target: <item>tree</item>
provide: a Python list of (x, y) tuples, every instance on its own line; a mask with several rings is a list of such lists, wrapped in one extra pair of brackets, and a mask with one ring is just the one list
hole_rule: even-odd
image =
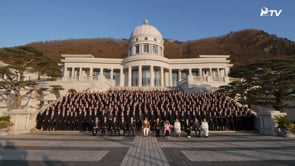
[[(42, 87), (44, 81), (53, 80), (61, 76), (60, 70), (54, 61), (43, 55), (43, 53), (31, 47), (25, 46), (20, 47), (0, 49), (0, 56), (3, 61), (12, 65), (0, 66), (0, 89), (5, 92), (2, 94), (0, 94), (6, 100), (7, 110), (19, 108), (21, 105), (21, 101), (30, 94), (35, 91), (37, 95), (33, 96), (35, 99), (40, 100), (40, 105), (42, 105), (43, 92), (48, 87)], [(39, 76), (36, 78), (25, 78), (24, 72), (35, 73)]]
[(237, 67), (232, 69), (229, 75), (236, 78), (240, 78), (240, 81), (233, 82), (227, 86), (224, 86), (219, 89), (219, 91), (224, 92), (231, 95), (231, 97), (235, 97), (239, 95), (246, 99), (242, 102), (249, 104), (270, 105), (274, 108), (283, 112), (286, 107), (289, 107), (289, 105), (285, 104), (287, 100), (293, 100), (295, 97), (295, 57), (287, 59), (269, 59), (246, 65)]
[[(37, 83), (36, 81), (32, 80), (26, 80), (24, 79), (24, 75), (25, 69), (20, 67), (4, 66), (6, 67), (0, 67), (0, 73), (1, 77), (0, 82), (0, 89), (4, 90), (3, 98), (6, 99), (6, 105), (8, 110), (13, 109), (20, 108), (22, 99), (32, 92), (34, 91), (34, 87)], [(22, 89), (26, 93), (22, 94), (21, 94)]]

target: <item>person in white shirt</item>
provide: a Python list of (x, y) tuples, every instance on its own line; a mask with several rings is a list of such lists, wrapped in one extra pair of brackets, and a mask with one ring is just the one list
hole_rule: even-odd
[(204, 118), (202, 122), (201, 127), (204, 132), (205, 137), (208, 138), (209, 134), (209, 126), (207, 120)]
[(176, 121), (174, 123), (174, 127), (177, 137), (180, 137), (181, 133), (181, 125), (178, 119), (176, 119)]

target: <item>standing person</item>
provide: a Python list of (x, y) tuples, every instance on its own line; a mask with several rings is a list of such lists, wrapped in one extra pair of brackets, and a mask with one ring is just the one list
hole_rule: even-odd
[(201, 127), (204, 132), (205, 137), (208, 138), (209, 134), (209, 126), (207, 121), (205, 117), (202, 122)]
[(178, 119), (176, 119), (174, 123), (174, 127), (176, 134), (177, 137), (180, 137), (181, 133), (181, 125)]
[(198, 122), (198, 118), (195, 118), (195, 120), (193, 124), (193, 130), (195, 131), (196, 137), (201, 137), (201, 125), (199, 121)]
[(145, 117), (145, 120), (144, 120), (142, 125), (143, 131), (144, 136), (148, 136), (149, 135), (150, 127), (150, 122), (149, 122), (147, 117)]
[(39, 131), (41, 129), (42, 125), (42, 112), (39, 112), (37, 115), (36, 121), (37, 125), (36, 127)]

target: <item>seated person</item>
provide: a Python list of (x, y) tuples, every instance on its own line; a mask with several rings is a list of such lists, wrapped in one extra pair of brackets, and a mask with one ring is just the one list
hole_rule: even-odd
[(97, 118), (96, 116), (95, 121), (93, 125), (92, 132), (92, 136), (94, 136), (98, 134), (100, 129), (100, 122), (98, 116)]
[(168, 138), (173, 127), (169, 122), (167, 119), (164, 124), (164, 129), (165, 137)]
[(143, 132), (144, 136), (148, 136), (149, 135), (150, 127), (150, 123), (147, 118), (147, 116), (143, 122), (142, 129), (143, 127)]
[(101, 135), (107, 135), (108, 134), (109, 122), (106, 116), (103, 118), (103, 119), (101, 127)]
[(190, 119), (186, 119), (184, 124), (185, 132), (187, 133), (187, 137), (190, 138), (191, 136), (191, 124), (189, 120)]
[(176, 121), (174, 123), (174, 127), (177, 137), (180, 137), (181, 133), (181, 125), (178, 119), (176, 119)]
[(197, 137), (201, 137), (201, 126), (197, 118), (196, 117), (192, 127), (195, 132), (196, 136)]
[(202, 122), (201, 127), (204, 132), (205, 137), (208, 138), (209, 132), (209, 126), (207, 120), (204, 118)]
[[(123, 135), (124, 137), (127, 129), (127, 122), (123, 116), (121, 119), (120, 126), (121, 131), (122, 129), (123, 131)], [(119, 131), (119, 136), (120, 134), (120, 130)]]
[(128, 123), (128, 127), (129, 133), (131, 131), (132, 132), (132, 136), (135, 136), (136, 124), (136, 122), (133, 117), (130, 117), (130, 121)]
[(120, 132), (119, 134), (120, 129), (119, 122), (118, 122), (116, 117), (113, 117), (113, 119), (111, 125), (111, 131), (110, 129), (111, 133), (109, 134), (114, 135), (116, 135), (114, 136), (119, 135), (120, 137)]
[(156, 119), (155, 127), (156, 133), (156, 137), (160, 137), (161, 123), (161, 122), (159, 118)]

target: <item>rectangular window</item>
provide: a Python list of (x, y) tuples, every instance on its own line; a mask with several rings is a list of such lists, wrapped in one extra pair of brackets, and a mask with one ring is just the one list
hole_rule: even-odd
[(135, 48), (136, 54), (139, 54), (140, 49), (139, 45), (135, 45)]
[(148, 44), (144, 44), (144, 53), (149, 53), (149, 45)]
[(157, 45), (153, 45), (153, 52), (154, 54), (158, 54), (158, 46)]

